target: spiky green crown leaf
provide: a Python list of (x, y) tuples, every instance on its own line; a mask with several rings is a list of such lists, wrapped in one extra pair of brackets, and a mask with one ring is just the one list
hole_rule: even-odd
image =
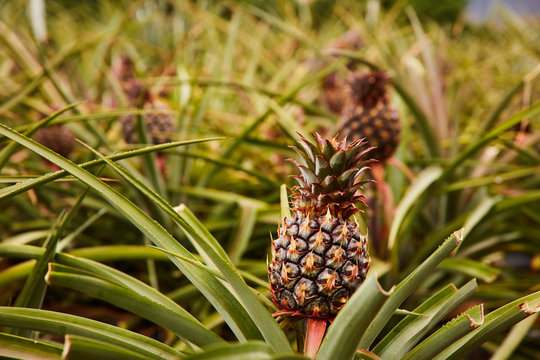
[(384, 72), (380, 71), (375, 71), (369, 73), (358, 75), (353, 75), (349, 81), (350, 91), (350, 96), (353, 103), (357, 105), (370, 106), (368, 107), (374, 106), (378, 101), (387, 102), (387, 94), (386, 87), (388, 79), (388, 75)]
[(294, 204), (295, 209), (314, 211), (321, 214), (328, 210), (332, 215), (347, 219), (359, 210), (354, 206), (358, 203), (364, 204), (365, 195), (356, 193), (366, 181), (359, 181), (360, 176), (368, 169), (365, 155), (373, 148), (365, 148), (363, 139), (356, 140), (347, 145), (346, 138), (339, 141), (337, 137), (325, 139), (315, 132), (312, 136), (316, 142), (311, 142), (302, 136), (298, 143), (302, 148), (291, 146), (299, 156), (299, 161), (290, 159), (299, 169), (300, 175), (294, 176), (300, 185), (293, 188)]

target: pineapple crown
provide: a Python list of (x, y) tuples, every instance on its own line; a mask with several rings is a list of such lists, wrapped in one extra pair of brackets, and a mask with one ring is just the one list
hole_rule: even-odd
[(349, 81), (350, 95), (351, 99), (354, 104), (372, 107), (380, 101), (387, 102), (386, 86), (388, 79), (388, 75), (384, 72), (378, 71), (368, 73), (359, 75), (353, 75)]
[(347, 144), (346, 138), (339, 140), (337, 136), (330, 139), (325, 139), (318, 134), (314, 133), (315, 142), (311, 142), (301, 135), (301, 140), (297, 141), (301, 148), (290, 146), (299, 156), (300, 161), (288, 159), (298, 167), (300, 175), (294, 176), (300, 185), (293, 187), (294, 204), (294, 208), (303, 211), (314, 211), (320, 214), (329, 211), (331, 215), (346, 219), (359, 211), (355, 206), (358, 202), (365, 205), (365, 195), (356, 193), (366, 181), (358, 181), (360, 177), (368, 168), (363, 156), (374, 148), (365, 148), (363, 139), (359, 139)]

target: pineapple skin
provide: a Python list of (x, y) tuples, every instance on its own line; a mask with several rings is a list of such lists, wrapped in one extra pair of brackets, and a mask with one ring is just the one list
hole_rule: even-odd
[(345, 113), (345, 117), (346, 121), (343, 127), (343, 134), (352, 139), (365, 138), (370, 147), (376, 147), (370, 153), (373, 158), (381, 162), (385, 161), (393, 155), (400, 143), (400, 133), (401, 129), (399, 116), (397, 110), (387, 103), (380, 101), (374, 106), (370, 107), (361, 105), (350, 107)]
[(273, 241), (272, 262), (269, 267), (273, 299), (280, 309), (299, 315), (318, 318), (330, 318), (335, 316), (364, 280), (370, 265), (367, 238), (361, 234), (357, 223), (349, 220), (337, 219), (329, 215), (306, 215), (299, 211), (290, 218), (285, 219), (285, 224), (279, 231), (279, 238)]

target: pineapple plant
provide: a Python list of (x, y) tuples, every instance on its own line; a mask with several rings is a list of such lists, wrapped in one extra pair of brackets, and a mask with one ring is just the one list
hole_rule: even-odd
[(390, 103), (386, 89), (388, 78), (384, 72), (378, 71), (360, 75), (353, 75), (349, 83), (350, 99), (350, 103), (344, 111), (343, 117), (342, 130), (345, 135), (352, 139), (366, 138), (369, 146), (376, 147), (371, 156), (382, 163), (392, 156), (400, 142), (400, 123), (397, 111)]
[(299, 186), (294, 187), (292, 215), (285, 218), (283, 224), (278, 230), (279, 237), (272, 242), (272, 261), (268, 268), (273, 300), (281, 311), (308, 318), (329, 319), (334, 317), (364, 280), (370, 265), (367, 237), (362, 235), (358, 224), (352, 216), (359, 211), (355, 204), (364, 202), (365, 197), (357, 192), (365, 181), (358, 180), (366, 169), (364, 156), (371, 149), (365, 149), (363, 140), (356, 140), (347, 145), (346, 139), (340, 140), (336, 138), (326, 139), (314, 133), (315, 142), (311, 142), (302, 137), (298, 144), (303, 148), (292, 147), (300, 157), (300, 161), (291, 160), (297, 167), (302, 175), (296, 176)]

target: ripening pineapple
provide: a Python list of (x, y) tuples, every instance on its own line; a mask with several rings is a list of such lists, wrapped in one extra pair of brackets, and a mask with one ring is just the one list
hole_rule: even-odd
[(344, 112), (344, 122), (342, 125), (342, 133), (351, 139), (358, 139), (365, 138), (371, 147), (376, 147), (371, 156), (378, 161), (383, 162), (387, 159), (392, 156), (399, 144), (400, 140), (400, 123), (398, 114), (396, 109), (390, 104), (386, 88), (388, 76), (383, 72), (377, 71), (366, 74), (354, 76), (350, 82), (350, 104)]
[(365, 181), (358, 181), (360, 176), (367, 168), (364, 161), (364, 155), (371, 149), (365, 149), (363, 140), (357, 140), (347, 145), (345, 140), (325, 139), (314, 133), (315, 143), (303, 138), (299, 143), (303, 149), (293, 148), (300, 157), (300, 162), (293, 161), (302, 175), (296, 176), (300, 185), (293, 188), (295, 192), (291, 217), (284, 219), (284, 224), (278, 229), (279, 237), (272, 242), (272, 261), (268, 268), (273, 300), (280, 310), (313, 318), (330, 318), (334, 317), (364, 280), (370, 265), (370, 258), (368, 252), (367, 237), (361, 234), (358, 223), (350, 217), (359, 211), (354, 205), (364, 202), (365, 197), (356, 193)]
[[(150, 113), (142, 115), (144, 123), (152, 144), (161, 144), (173, 141), (172, 136), (176, 129), (172, 115), (165, 113)], [(124, 140), (129, 144), (137, 143), (136, 119), (136, 115), (127, 115), (120, 118)], [(167, 110), (168, 108), (164, 103), (156, 99), (145, 103), (144, 105), (144, 109), (149, 110)]]
[[(144, 124), (152, 144), (161, 144), (172, 141), (172, 136), (176, 129), (172, 115), (162, 112), (155, 112), (142, 115)], [(137, 79), (128, 83), (124, 90), (131, 105), (136, 106), (142, 103), (144, 110), (169, 110), (168, 106), (163, 102), (158, 99), (153, 97), (148, 91), (142, 88), (142, 84)], [(137, 143), (137, 138), (136, 123), (137, 117), (134, 115), (125, 115), (120, 118), (122, 133), (125, 141), (129, 144)]]

